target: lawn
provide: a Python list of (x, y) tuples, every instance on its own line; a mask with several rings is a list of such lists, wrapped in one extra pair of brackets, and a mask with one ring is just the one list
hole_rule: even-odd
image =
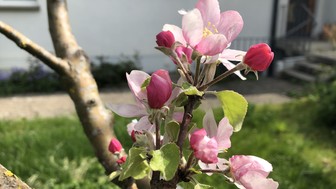
[[(280, 183), (280, 189), (327, 189), (336, 188), (336, 146), (336, 132), (328, 130), (324, 125), (315, 124), (312, 120), (311, 101), (299, 100), (290, 104), (280, 105), (255, 106), (251, 105), (242, 130), (232, 136), (232, 147), (226, 157), (236, 154), (256, 155), (268, 160), (273, 164), (274, 171), (269, 175)], [(21, 120), (11, 121), (0, 121), (0, 163), (18, 175), (32, 186), (36, 188), (113, 188), (104, 175), (104, 171), (96, 161), (90, 145), (84, 135), (77, 118), (73, 117), (61, 117), (50, 119)], [(118, 136), (123, 136), (122, 143), (127, 147), (131, 146), (131, 141), (126, 132), (126, 124), (131, 120), (116, 117), (116, 125), (115, 129)], [(203, 175), (200, 179), (202, 183), (213, 182), (217, 188), (236, 188), (226, 183), (220, 175), (214, 175), (210, 177)], [(197, 111), (194, 118), (196, 122), (201, 120), (202, 111)], [(218, 121), (222, 112), (218, 108), (215, 112)]]

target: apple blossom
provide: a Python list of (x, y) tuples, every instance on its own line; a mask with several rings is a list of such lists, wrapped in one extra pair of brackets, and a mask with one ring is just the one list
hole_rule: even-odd
[(214, 163), (218, 162), (218, 157), (217, 159), (218, 151), (218, 146), (217, 141), (213, 138), (209, 138), (204, 128), (195, 131), (191, 134), (190, 141), (191, 148), (193, 149), (195, 157), (205, 163)]
[(109, 147), (108, 148), (110, 152), (114, 154), (114, 153), (118, 153), (121, 152), (121, 151), (123, 148), (121, 144), (118, 139), (114, 138), (110, 141)]
[(235, 155), (229, 159), (230, 167), (230, 172), (237, 186), (242, 189), (277, 189), (279, 184), (272, 179), (267, 178), (269, 174), (272, 170), (272, 165), (264, 159), (254, 156)]
[(178, 41), (185, 46), (190, 46), (203, 55), (213, 56), (221, 53), (224, 49), (228, 47), (231, 42), (236, 38), (242, 29), (243, 25), (243, 19), (237, 11), (227, 11), (220, 13), (220, 9), (219, 4), (217, 0), (199, 0), (197, 4), (196, 3), (196, 8), (184, 14), (182, 20), (182, 29), (176, 26), (166, 24), (163, 29), (165, 31), (169, 30), (173, 33), (176, 41)]
[(150, 81), (147, 87), (146, 86), (149, 107), (153, 109), (160, 109), (166, 102), (170, 97), (172, 93), (172, 82), (169, 75), (168, 71), (164, 70), (161, 69), (154, 72), (151, 77)]
[(171, 48), (173, 45), (175, 41), (174, 34), (173, 36), (172, 32), (168, 31), (164, 31), (160, 32), (160, 33), (156, 35), (156, 42), (158, 45), (159, 46), (168, 47), (166, 48)]
[(119, 164), (122, 164), (126, 162), (127, 157), (125, 156), (120, 157), (116, 162)]
[(243, 63), (247, 65), (253, 71), (263, 71), (267, 69), (271, 63), (274, 57), (274, 53), (272, 52), (270, 47), (265, 43), (260, 43), (254, 45), (249, 48), (245, 56), (244, 55)]
[(190, 141), (191, 148), (193, 149), (195, 157), (199, 159), (204, 163), (209, 164), (217, 163), (218, 161), (217, 157), (218, 153), (223, 151), (226, 149), (231, 147), (231, 143), (230, 138), (233, 132), (233, 127), (229, 123), (228, 119), (225, 117), (219, 122), (218, 127), (214, 119), (212, 111), (208, 111), (204, 117), (203, 122), (203, 129), (197, 130), (191, 134)]

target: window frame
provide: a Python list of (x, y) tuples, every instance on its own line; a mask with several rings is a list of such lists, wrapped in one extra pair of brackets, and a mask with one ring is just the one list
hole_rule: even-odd
[(38, 0), (0, 0), (0, 9), (4, 10), (5, 9), (21, 9), (34, 10), (38, 10), (40, 6)]

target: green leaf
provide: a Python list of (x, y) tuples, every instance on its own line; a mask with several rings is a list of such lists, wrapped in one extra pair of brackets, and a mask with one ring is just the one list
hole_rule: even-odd
[(170, 142), (174, 142), (177, 141), (178, 136), (180, 128), (180, 127), (179, 123), (175, 121), (172, 121), (168, 123), (165, 127), (165, 137), (168, 137), (168, 141)]
[(151, 77), (149, 77), (142, 83), (141, 88), (141, 89), (145, 89), (149, 84), (151, 79)]
[(198, 184), (196, 185), (195, 185), (194, 189), (213, 189), (214, 187), (207, 185), (202, 184)]
[(186, 94), (184, 93), (180, 93), (176, 99), (175, 99), (173, 103), (176, 105), (174, 106), (181, 107), (187, 104), (188, 100), (188, 98)]
[(161, 172), (164, 179), (168, 181), (169, 180), (171, 180), (174, 176), (177, 170), (179, 163), (179, 150), (178, 146), (174, 143), (170, 143), (165, 145), (161, 147), (161, 149), (153, 151), (152, 156), (153, 156), (150, 162), (150, 166), (153, 171), (159, 171)]
[(122, 170), (120, 174), (119, 179), (121, 181), (129, 177), (133, 177), (135, 179), (141, 179), (149, 175), (150, 171), (150, 168), (146, 158), (146, 149), (144, 148), (136, 148), (134, 147), (129, 150), (129, 154), (127, 158), (125, 163), (122, 166)]
[(196, 87), (188, 83), (184, 83), (183, 85), (182, 83), (182, 88), (185, 94), (189, 96), (194, 95), (199, 96), (203, 96), (204, 94), (204, 92), (203, 91), (199, 91)]
[(245, 98), (241, 95), (240, 94), (230, 90), (224, 90), (226, 91), (221, 91), (217, 93), (216, 92), (217, 97), (221, 103), (225, 115), (229, 120), (230, 123), (233, 127), (235, 132), (237, 132), (241, 129), (245, 116), (246, 116), (248, 104)]

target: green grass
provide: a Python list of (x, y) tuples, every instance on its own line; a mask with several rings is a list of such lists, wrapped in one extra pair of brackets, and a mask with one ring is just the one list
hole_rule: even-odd
[[(322, 125), (313, 123), (311, 119), (311, 103), (304, 101), (298, 101), (292, 104), (273, 106), (250, 106), (246, 120), (241, 131), (232, 135), (232, 147), (225, 156), (227, 158), (235, 154), (255, 155), (264, 158), (273, 164), (273, 171), (270, 176), (280, 183), (280, 189), (327, 189), (336, 188), (336, 131), (331, 131)], [(90, 144), (87, 142), (77, 118), (63, 118), (8, 121), (0, 121), (0, 163), (7, 167), (26, 181), (35, 188), (114, 188), (106, 179), (103, 170), (95, 159)], [(116, 117), (115, 131), (126, 148), (131, 147), (131, 141), (126, 132), (126, 124), (131, 120)], [(218, 175), (200, 177), (200, 183), (215, 183), (216, 188), (236, 188), (230, 184), (226, 184), (222, 176)], [(201, 121), (202, 112), (196, 111), (194, 121)], [(221, 119), (222, 110), (215, 110), (217, 120)]]

